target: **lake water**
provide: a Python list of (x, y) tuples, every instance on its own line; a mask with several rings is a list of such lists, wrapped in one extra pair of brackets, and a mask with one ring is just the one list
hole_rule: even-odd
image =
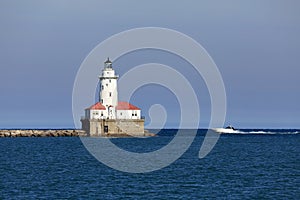
[[(157, 171), (141, 174), (134, 174), (117, 171), (108, 167), (97, 160), (86, 150), (80, 139), (75, 137), (21, 138), (0, 138), (0, 199), (101, 199), (151, 199), (233, 199), (300, 199), (300, 137), (299, 130), (244, 130), (242, 134), (222, 135), (213, 150), (203, 159), (198, 158), (199, 150), (206, 130), (198, 130), (198, 134), (191, 146), (182, 157), (169, 166)], [(133, 138), (125, 138), (111, 139), (114, 143), (124, 149), (132, 151), (149, 151), (158, 149), (170, 142), (174, 136), (176, 130), (164, 130), (159, 133), (159, 136), (145, 139)]]

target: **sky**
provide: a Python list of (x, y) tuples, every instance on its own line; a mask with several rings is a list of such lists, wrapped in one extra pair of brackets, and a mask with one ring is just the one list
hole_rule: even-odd
[[(189, 1), (175, 2), (170, 0), (162, 1), (111, 1), (31, 0), (20, 1), (14, 0), (0, 0), (0, 128), (73, 128), (72, 103), (73, 86), (78, 69), (85, 58), (98, 44), (113, 35), (130, 29), (144, 27), (161, 27), (175, 30), (184, 33), (202, 45), (215, 62), (222, 76), (226, 90), (227, 102), (226, 122), (240, 128), (300, 128), (300, 66), (299, 62), (300, 48), (300, 1), (294, 0), (214, 1)], [(151, 50), (130, 53), (121, 57), (114, 62), (115, 70), (121, 75), (135, 65), (154, 62), (166, 64), (182, 72), (192, 85), (199, 84), (201, 89), (196, 91), (201, 109), (201, 120), (198, 127), (207, 127), (210, 117), (210, 98), (202, 78), (195, 75), (189, 63), (167, 52)], [(163, 104), (169, 115), (165, 127), (176, 127), (180, 118), (176, 97), (166, 88), (156, 85), (140, 87), (130, 100), (141, 109), (146, 118), (146, 124), (150, 124), (148, 110), (152, 104)], [(99, 75), (103, 66), (99, 65)]]

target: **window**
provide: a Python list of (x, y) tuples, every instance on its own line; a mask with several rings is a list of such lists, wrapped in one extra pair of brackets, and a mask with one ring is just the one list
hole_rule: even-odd
[(104, 88), (103, 84), (101, 87), (102, 91)]
[(109, 83), (111, 83), (111, 80), (109, 80)]
[(134, 113), (132, 113), (132, 116), (134, 116)]
[(105, 85), (108, 86), (108, 84)]
[(103, 99), (101, 99), (101, 103), (103, 103)]
[(103, 111), (101, 111), (101, 116), (103, 116)]
[(137, 116), (137, 113), (135, 113), (135, 116)]
[(122, 112), (120, 114), (122, 117)]
[(110, 98), (112, 95), (112, 93), (110, 91), (109, 94)]

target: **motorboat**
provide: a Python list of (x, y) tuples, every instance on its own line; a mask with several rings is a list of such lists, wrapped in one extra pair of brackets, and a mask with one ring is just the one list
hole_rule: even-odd
[(232, 130), (236, 130), (233, 126), (229, 125), (224, 129)]
[(239, 131), (234, 128), (234, 127), (230, 125), (225, 128), (213, 128), (212, 130), (218, 133), (239, 133)]

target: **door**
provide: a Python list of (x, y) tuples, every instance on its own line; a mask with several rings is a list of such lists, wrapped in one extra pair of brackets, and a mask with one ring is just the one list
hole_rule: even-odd
[(108, 126), (104, 126), (104, 132), (107, 133), (108, 133)]

